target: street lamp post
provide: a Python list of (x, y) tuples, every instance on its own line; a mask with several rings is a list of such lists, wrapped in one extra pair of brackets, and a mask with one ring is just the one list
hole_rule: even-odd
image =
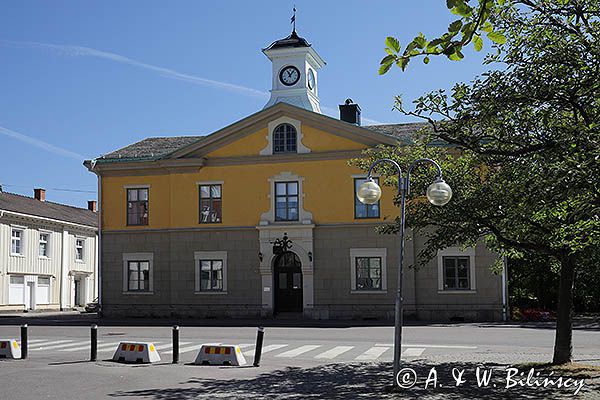
[(427, 189), (427, 197), (430, 203), (437, 206), (442, 206), (448, 203), (452, 196), (452, 191), (450, 187), (442, 178), (442, 170), (438, 163), (430, 159), (426, 158), (419, 159), (413, 162), (409, 167), (405, 177), (402, 176), (402, 171), (398, 163), (391, 159), (386, 158), (375, 161), (369, 168), (366, 181), (360, 186), (357, 192), (357, 197), (363, 204), (374, 204), (379, 201), (381, 194), (381, 189), (377, 183), (372, 179), (372, 172), (375, 167), (382, 163), (389, 163), (393, 165), (398, 173), (398, 194), (401, 198), (400, 225), (399, 236), (400, 240), (398, 274), (397, 277), (397, 290), (395, 302), (394, 358), (394, 383), (397, 384), (398, 374), (400, 368), (403, 316), (403, 306), (402, 289), (404, 246), (405, 214), (405, 209), (406, 195), (410, 193), (410, 175), (416, 165), (422, 163), (429, 163), (436, 167), (437, 171), (436, 179)]

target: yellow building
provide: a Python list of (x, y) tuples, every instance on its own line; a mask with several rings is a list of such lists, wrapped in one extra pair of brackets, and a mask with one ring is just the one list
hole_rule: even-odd
[[(392, 317), (397, 267), (397, 237), (377, 235), (373, 227), (395, 218), (399, 210), (392, 204), (393, 190), (386, 187), (380, 204), (365, 206), (356, 200), (355, 191), (364, 178), (364, 172), (348, 165), (348, 160), (360, 156), (362, 150), (382, 144), (396, 146), (420, 127), (416, 124), (360, 127), (360, 108), (349, 101), (340, 106), (342, 121), (320, 114), (317, 72), (326, 64), (308, 42), (294, 33), (262, 50), (273, 64), (273, 85), (271, 98), (264, 109), (207, 136), (149, 138), (85, 163), (99, 177), (101, 220), (101, 301), (105, 315), (210, 316), (268, 316), (297, 312), (308, 318), (335, 318)], [(429, 319), (461, 318), (499, 319), (502, 309), (501, 278), (488, 272), (495, 256), (480, 246), (472, 249), (444, 249), (431, 264), (417, 271), (406, 269), (404, 294), (407, 313)], [(423, 240), (415, 236), (406, 250), (406, 264), (411, 263)]]

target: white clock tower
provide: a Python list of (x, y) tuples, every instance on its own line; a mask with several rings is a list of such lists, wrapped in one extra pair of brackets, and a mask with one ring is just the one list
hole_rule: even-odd
[(283, 102), (315, 112), (321, 113), (318, 94), (318, 70), (324, 66), (325, 62), (304, 38), (298, 36), (295, 30), (287, 37), (276, 41), (262, 51), (272, 61), (272, 86), (270, 99), (264, 108), (267, 108), (279, 102)]

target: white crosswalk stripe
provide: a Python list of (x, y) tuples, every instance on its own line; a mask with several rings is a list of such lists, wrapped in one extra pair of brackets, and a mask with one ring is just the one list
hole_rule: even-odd
[[(171, 350), (173, 346), (173, 345), (171, 342), (170, 344), (166, 344), (158, 346), (158, 345), (156, 346), (157, 350), (162, 351)], [(181, 346), (185, 346), (191, 343), (192, 342), (180, 342), (179, 345), (181, 349)]]
[[(105, 351), (101, 349), (108, 348), (116, 348), (114, 347), (120, 343), (118, 342), (114, 342), (106, 343), (100, 342), (97, 347), (98, 351)], [(89, 350), (90, 348), (90, 344), (89, 342), (85, 345), (83, 345), (79, 347), (73, 348), (63, 349), (60, 351), (69, 352), (73, 352), (85, 350)]]
[(407, 348), (402, 354), (403, 356), (410, 357), (417, 357), (421, 355), (424, 352), (425, 348)]
[(32, 350), (37, 349), (45, 349), (51, 347), (55, 345), (61, 344), (69, 342), (72, 342), (72, 340), (59, 340), (55, 341), (50, 341), (40, 342), (35, 344), (31, 346), (28, 348)]
[[(276, 345), (268, 345), (262, 348), (261, 354), (263, 354), (271, 352), (279, 349), (288, 346), (287, 344), (278, 344)], [(249, 356), (254, 355), (254, 349), (250, 349), (243, 352), (244, 355)]]
[(319, 354), (315, 356), (315, 358), (320, 359), (332, 359), (340, 355), (349, 351), (355, 347), (353, 346), (337, 346), (329, 350)]
[[(196, 350), (196, 351), (200, 349), (201, 345), (194, 345), (187, 347), (183, 347), (179, 349), (179, 353), (181, 354)], [(170, 351), (166, 351), (165, 354), (172, 354), (172, 350), (168, 350)]]
[(355, 358), (355, 360), (360, 360), (364, 361), (371, 360), (375, 360), (378, 358), (390, 348), (388, 347), (379, 346), (375, 346), (373, 347), (372, 347), (362, 354)]
[[(84, 344), (85, 343), (90, 343), (86, 341), (77, 341), (79, 342), (74, 342), (63, 344), (56, 345), (52, 345), (49, 349), (53, 350), (58, 349), (62, 349), (75, 346), (80, 346)], [(45, 347), (40, 347), (42, 348), (33, 348), (32, 351), (41, 350), (45, 349)]]
[(321, 347), (320, 345), (305, 345), (285, 352), (277, 355), (274, 357), (291, 358), (295, 357), (302, 354), (303, 354)]

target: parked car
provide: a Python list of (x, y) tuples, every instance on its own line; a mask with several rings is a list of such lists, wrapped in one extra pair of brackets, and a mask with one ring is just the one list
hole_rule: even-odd
[(86, 312), (98, 312), (100, 309), (98, 298), (96, 298), (91, 302), (86, 304), (85, 309)]

